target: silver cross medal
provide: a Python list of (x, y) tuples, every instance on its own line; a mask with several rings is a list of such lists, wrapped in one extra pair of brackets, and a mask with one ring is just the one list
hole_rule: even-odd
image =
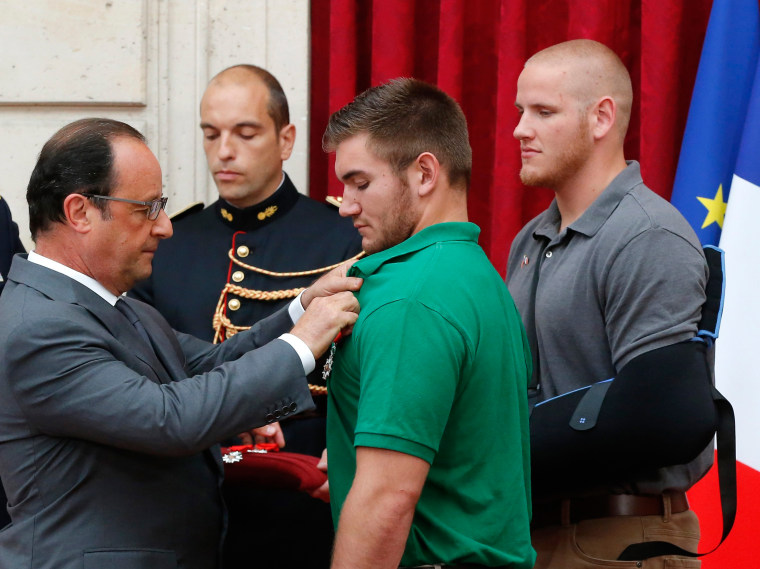
[(329, 377), (331, 373), (334, 360), (334, 356), (336, 349), (336, 344), (334, 341), (331, 345), (330, 351), (328, 356), (323, 367), (322, 378), (325, 383)]

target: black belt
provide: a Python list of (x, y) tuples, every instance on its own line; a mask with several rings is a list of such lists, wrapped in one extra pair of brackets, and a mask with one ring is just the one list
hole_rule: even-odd
[(572, 525), (585, 520), (621, 516), (634, 516), (665, 515), (665, 497), (669, 496), (670, 508), (670, 513), (674, 514), (684, 512), (690, 508), (685, 492), (668, 492), (662, 495), (645, 495), (613, 494), (553, 501), (553, 502), (534, 504), (531, 526), (535, 528), (562, 524), (562, 517), (563, 507), (568, 508), (569, 520)]

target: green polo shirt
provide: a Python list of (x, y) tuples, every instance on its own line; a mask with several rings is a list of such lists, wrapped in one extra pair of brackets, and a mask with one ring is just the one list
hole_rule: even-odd
[(530, 358), (520, 318), (504, 284), (477, 243), (480, 228), (470, 223), (441, 223), (424, 229), (398, 245), (358, 261), (350, 272), (365, 281), (357, 295), (362, 310), (351, 334), (338, 345), (328, 386), (328, 442), (331, 501), (335, 526), (356, 472), (356, 446), (389, 449), (419, 457), (432, 465), (415, 512), (401, 565), (410, 566), (431, 563), (476, 563), (488, 566), (532, 567), (535, 557), (529, 537), (530, 493), (528, 418), (526, 388), (530, 374)]

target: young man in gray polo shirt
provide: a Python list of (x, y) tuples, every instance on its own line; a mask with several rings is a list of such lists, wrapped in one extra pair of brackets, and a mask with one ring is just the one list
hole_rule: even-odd
[[(534, 334), (540, 401), (614, 377), (624, 365), (645, 352), (692, 338), (697, 330), (708, 272), (699, 242), (688, 224), (670, 204), (643, 185), (638, 163), (624, 160), (623, 144), (633, 102), (630, 76), (618, 56), (601, 44), (588, 40), (574, 40), (547, 48), (529, 59), (518, 81), (516, 105), (521, 117), (513, 136), (520, 141), (523, 184), (552, 188), (556, 196), (550, 207), (521, 230), (512, 245), (509, 258), (507, 284), (522, 315), (529, 335)], [(652, 470), (580, 490), (577, 495), (534, 495), (533, 544), (538, 553), (537, 568), (641, 567), (635, 562), (614, 561), (628, 544), (662, 538), (694, 552), (699, 540), (699, 523), (682, 494), (709, 468), (712, 453), (704, 453), (690, 464)], [(663, 567), (663, 557), (648, 560), (646, 567)], [(615, 516), (622, 511), (646, 514), (639, 516)], [(698, 567), (700, 562), (691, 559), (689, 567)]]

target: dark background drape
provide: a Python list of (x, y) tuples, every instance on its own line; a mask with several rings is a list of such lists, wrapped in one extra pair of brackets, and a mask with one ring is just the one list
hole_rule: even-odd
[(589, 38), (601, 41), (616, 51), (631, 72), (634, 89), (634, 107), (626, 144), (626, 158), (640, 160), (645, 183), (669, 200), (711, 3), (707, 0), (312, 0), (311, 84), (310, 193), (316, 199), (343, 193), (333, 173), (333, 158), (323, 154), (320, 141), (330, 114), (367, 88), (400, 76), (412, 76), (435, 84), (457, 99), (467, 116), (473, 153), (473, 175), (469, 199), (470, 219), (482, 228), (481, 243), (495, 266), (503, 275), (510, 243), (520, 227), (547, 206), (553, 194), (546, 190), (523, 187), (519, 180), (519, 147), (512, 134), (518, 119), (514, 104), (517, 77), (525, 60), (540, 49), (568, 39)]

